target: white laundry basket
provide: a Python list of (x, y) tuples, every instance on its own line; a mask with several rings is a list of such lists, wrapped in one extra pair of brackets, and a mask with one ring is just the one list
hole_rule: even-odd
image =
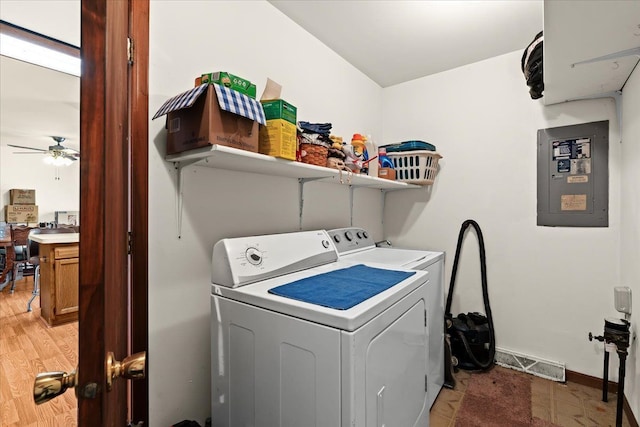
[(438, 162), (442, 157), (438, 152), (423, 150), (416, 150), (416, 151), (390, 152), (386, 155), (392, 160), (396, 174), (396, 180), (413, 184), (426, 185), (430, 185), (434, 183), (437, 174)]

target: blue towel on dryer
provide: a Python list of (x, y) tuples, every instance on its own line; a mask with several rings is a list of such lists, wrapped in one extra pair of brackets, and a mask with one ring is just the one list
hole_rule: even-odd
[(415, 274), (415, 272), (408, 272), (375, 268), (362, 265), (358, 265), (317, 275), (302, 279), (270, 289), (269, 293), (309, 303), (340, 310), (346, 310), (388, 289)]

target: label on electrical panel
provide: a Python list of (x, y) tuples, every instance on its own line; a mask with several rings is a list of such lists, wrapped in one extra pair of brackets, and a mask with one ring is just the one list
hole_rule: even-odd
[(586, 194), (581, 194), (577, 195), (561, 195), (561, 211), (579, 211), (587, 209), (587, 198)]
[(571, 160), (567, 159), (557, 160), (557, 172), (560, 173), (566, 173), (571, 171)]
[(582, 159), (591, 158), (591, 152), (590, 148), (591, 142), (590, 138), (578, 138), (574, 139), (570, 139), (559, 141), (552, 141), (552, 152), (553, 160), (568, 159)]
[(613, 353), (617, 351), (617, 346), (613, 343), (605, 343), (605, 351), (610, 352), (608, 353)]
[(588, 175), (579, 175), (575, 176), (568, 176), (567, 179), (567, 183), (571, 184), (574, 183), (586, 183), (590, 180), (589, 179)]
[[(586, 175), (591, 174), (591, 142), (590, 138), (579, 138), (575, 139), (570, 139), (552, 142), (552, 153), (553, 159), (556, 163), (557, 167), (557, 173), (569, 173), (572, 175)], [(586, 181), (574, 181), (567, 181), (570, 183), (585, 182)]]
[(578, 159), (576, 160), (571, 160), (570, 173), (573, 174), (591, 174), (591, 159)]

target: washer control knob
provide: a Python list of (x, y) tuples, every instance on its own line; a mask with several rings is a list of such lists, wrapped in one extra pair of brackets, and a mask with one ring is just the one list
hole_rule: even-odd
[(346, 231), (345, 234), (345, 236), (348, 241), (352, 241), (353, 239), (353, 233), (350, 231)]
[(340, 235), (337, 234), (333, 236), (334, 241), (337, 243), (338, 243), (342, 240), (341, 239)]
[(364, 238), (367, 239), (369, 238), (369, 236), (368, 232), (364, 231), (362, 233)]
[(245, 257), (249, 263), (256, 266), (261, 264), (263, 259), (262, 253), (257, 249), (253, 247), (249, 247), (245, 252)]
[(325, 248), (329, 248), (330, 244), (331, 243), (327, 240), (322, 240), (322, 246)]
[(362, 239), (363, 237), (361, 230), (360, 232), (359, 230), (356, 234), (359, 239)]

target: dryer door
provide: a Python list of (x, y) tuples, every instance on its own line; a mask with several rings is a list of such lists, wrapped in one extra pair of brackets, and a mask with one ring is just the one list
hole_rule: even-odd
[(366, 357), (366, 427), (428, 425), (428, 409), (425, 410), (426, 389), (427, 347), (428, 338), (425, 323), (425, 301), (421, 299), (369, 342)]

